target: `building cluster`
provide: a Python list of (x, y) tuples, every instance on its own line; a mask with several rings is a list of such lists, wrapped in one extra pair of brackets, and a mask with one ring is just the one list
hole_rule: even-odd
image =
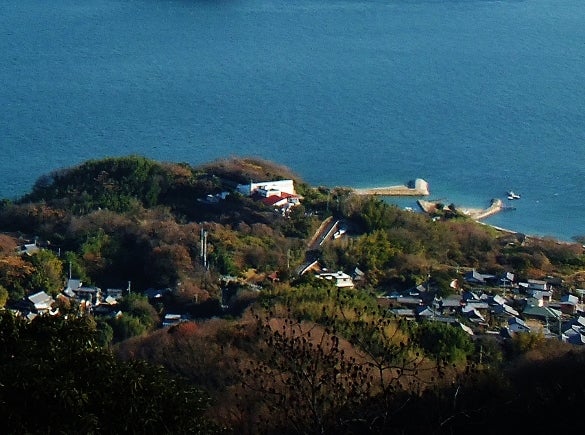
[(414, 320), (431, 320), (456, 324), (472, 335), (485, 333), (508, 337), (520, 332), (543, 334), (546, 338), (555, 338), (567, 342), (580, 345), (585, 344), (585, 311), (581, 298), (585, 290), (576, 290), (577, 295), (561, 294), (562, 281), (552, 278), (543, 280), (531, 279), (517, 282), (511, 272), (499, 276), (481, 273), (474, 269), (464, 275), (462, 287), (456, 279), (451, 284), (455, 294), (444, 297), (439, 297), (429, 281), (405, 292), (391, 292), (379, 301), (385, 305), (396, 315)]
[[(294, 186), (294, 181), (290, 179), (278, 180), (258, 182), (252, 182), (248, 184), (238, 184), (235, 189), (236, 192), (242, 195), (256, 200), (272, 208), (278, 213), (286, 217), (292, 208), (300, 204), (302, 198), (296, 192)], [(215, 195), (208, 195), (204, 198), (198, 201), (213, 204), (218, 203), (229, 195), (231, 192), (222, 192)]]
[(114, 315), (120, 314), (116, 307), (123, 294), (127, 293), (128, 289), (108, 289), (104, 292), (100, 287), (83, 285), (80, 279), (68, 279), (66, 286), (58, 295), (54, 297), (46, 292), (42, 291), (32, 294), (11, 308), (13, 312), (18, 315), (26, 318), (30, 320), (39, 315), (55, 315), (59, 314), (58, 301), (60, 300), (65, 303), (75, 303), (79, 308), (81, 313), (106, 313)]

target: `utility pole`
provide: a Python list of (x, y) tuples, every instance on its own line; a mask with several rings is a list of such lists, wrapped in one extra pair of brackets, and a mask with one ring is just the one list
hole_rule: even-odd
[(200, 242), (201, 246), (200, 250), (200, 254), (202, 261), (203, 267), (207, 269), (207, 232), (206, 230), (202, 228), (201, 231), (201, 237)]

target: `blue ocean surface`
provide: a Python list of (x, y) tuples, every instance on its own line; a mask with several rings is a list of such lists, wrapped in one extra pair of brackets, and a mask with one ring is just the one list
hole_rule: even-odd
[[(585, 2), (578, 0), (134, 0), (3, 0), (0, 4), (0, 197), (13, 199), (29, 191), (38, 176), (91, 159), (137, 154), (163, 161), (186, 162), (195, 165), (230, 156), (257, 156), (287, 165), (311, 185), (369, 187), (399, 184), (421, 177), (430, 183), (431, 198), (466, 207), (486, 207), (492, 198), (506, 199), (508, 189), (520, 194), (513, 211), (501, 212), (484, 222), (518, 231), (566, 240), (585, 233), (583, 214), (585, 197)], [(414, 199), (396, 199), (399, 205), (416, 207)]]

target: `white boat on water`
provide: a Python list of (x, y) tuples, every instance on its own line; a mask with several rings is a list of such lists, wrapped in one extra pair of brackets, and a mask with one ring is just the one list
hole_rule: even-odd
[(516, 192), (510, 191), (508, 193), (508, 199), (511, 200), (520, 199), (520, 195), (515, 193)]

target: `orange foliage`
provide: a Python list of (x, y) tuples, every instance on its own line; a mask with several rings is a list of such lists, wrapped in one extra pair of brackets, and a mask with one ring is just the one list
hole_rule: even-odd
[(173, 181), (177, 183), (185, 183), (190, 180), (193, 176), (192, 172), (190, 168), (186, 166), (178, 164), (163, 164), (164, 167), (174, 179)]
[(0, 260), (0, 274), (3, 282), (8, 283), (15, 281), (19, 281), (19, 282), (32, 273), (34, 269), (30, 264), (25, 261), (19, 256), (8, 256)]
[(185, 339), (195, 335), (198, 329), (197, 323), (193, 322), (183, 322), (169, 328), (168, 332), (178, 338), (183, 338)]
[(14, 253), (16, 249), (18, 244), (14, 238), (7, 235), (1, 234), (0, 235), (0, 256), (9, 255), (13, 254)]

